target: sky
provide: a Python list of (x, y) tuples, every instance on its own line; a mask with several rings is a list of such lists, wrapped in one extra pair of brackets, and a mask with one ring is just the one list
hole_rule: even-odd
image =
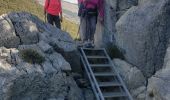
[(62, 0), (65, 1), (72, 3), (76, 3), (77, 5), (77, 0)]

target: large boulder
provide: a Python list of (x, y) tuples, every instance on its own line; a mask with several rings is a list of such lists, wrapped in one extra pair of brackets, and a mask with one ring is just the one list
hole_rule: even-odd
[(170, 72), (169, 74), (170, 70), (170, 66), (169, 68), (170, 64), (169, 66), (170, 62), (170, 46), (168, 46), (168, 48), (166, 52), (166, 55), (164, 59), (164, 64), (163, 69), (160, 70), (156, 72), (156, 74), (151, 77), (148, 81), (147, 92), (147, 100), (169, 100), (170, 96)]
[(17, 47), (20, 43), (20, 39), (15, 32), (15, 29), (11, 21), (8, 17), (7, 15), (3, 15), (1, 16), (0, 17), (0, 31), (1, 29), (0, 34), (0, 46), (11, 47)]
[(147, 92), (147, 96), (146, 100), (169, 100), (170, 96), (170, 90), (169, 92), (170, 88), (170, 69), (168, 68), (169, 69), (164, 69), (159, 71), (153, 76), (148, 80)]
[(1, 35), (0, 42), (0, 46), (4, 46), (9, 48), (13, 47), (17, 47), (22, 44), (23, 45), (28, 45), (35, 44), (39, 43), (39, 47), (40, 45), (42, 49), (43, 48), (49, 45), (52, 46), (53, 50), (57, 51), (57, 52), (62, 54), (66, 60), (70, 63), (72, 68), (73, 68), (73, 71), (79, 71), (81, 72), (80, 62), (77, 61), (81, 59), (80, 58), (76, 47), (76, 43), (73, 40), (69, 34), (59, 29), (54, 27), (49, 24), (44, 23), (39, 19), (35, 16), (31, 14), (24, 12), (19, 13), (15, 12), (13, 12), (4, 15), (0, 17), (0, 28), (1, 30), (0, 35)]
[[(82, 95), (82, 90), (78, 87), (74, 78), (70, 75), (72, 71), (72, 68), (80, 68), (79, 56), (76, 50), (76, 45), (73, 40), (68, 33), (62, 31), (57, 28), (43, 22), (35, 16), (25, 12), (18, 13), (14, 12), (0, 16), (0, 30), (1, 28), (0, 36), (1, 34), (0, 43), (0, 100), (69, 100), (83, 100)], [(70, 65), (71, 62), (74, 65)]]
[[(31, 46), (26, 45), (28, 46), (23, 45), (25, 46), (20, 46), (19, 49), (7, 49), (3, 47), (0, 48), (0, 91), (1, 97), (0, 95), (0, 100), (10, 100), (8, 99), (17, 100), (26, 100), (24, 99), (31, 100), (36, 100), (36, 99), (40, 100), (54, 98), (59, 98), (75, 97), (69, 100), (81, 100), (80, 94), (81, 96), (81, 90), (80, 90), (73, 79), (71, 77), (67, 77), (65, 73), (62, 72), (65, 71), (63, 72), (71, 71), (71, 68), (68, 62), (66, 62), (64, 58), (59, 54), (53, 51), (51, 54), (45, 53), (39, 48), (36, 48), (39, 46), (29, 45)], [(21, 51), (24, 50), (28, 50), (32, 49), (34, 50), (44, 57), (45, 57), (45, 61), (40, 64), (26, 62), (24, 58), (25, 56), (21, 55)]]
[(119, 47), (124, 53), (126, 60), (136, 66), (143, 72), (146, 77), (149, 77), (162, 67), (166, 49), (167, 43), (169, 41), (167, 41), (170, 36), (169, 31), (170, 20), (170, 16), (169, 14), (170, 10), (168, 6), (170, 2), (169, 0), (145, 0), (141, 5), (134, 7), (130, 8), (119, 20), (116, 25), (117, 32), (115, 35), (116, 40), (117, 44)]
[(118, 59), (114, 59), (113, 62), (115, 66), (115, 67), (122, 78), (126, 84), (126, 85), (134, 99), (135, 100), (145, 100), (146, 94), (146, 80), (144, 76), (140, 70), (134, 66), (122, 60)]

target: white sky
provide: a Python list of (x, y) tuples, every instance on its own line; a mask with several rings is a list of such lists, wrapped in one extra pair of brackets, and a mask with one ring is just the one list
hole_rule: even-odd
[(77, 0), (62, 0), (65, 1), (73, 3), (76, 3), (77, 5)]

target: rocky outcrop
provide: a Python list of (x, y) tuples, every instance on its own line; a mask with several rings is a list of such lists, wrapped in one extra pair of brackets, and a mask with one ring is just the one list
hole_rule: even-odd
[(147, 96), (146, 100), (169, 100), (170, 96), (170, 90), (169, 92), (170, 88), (170, 72), (169, 74), (170, 69), (164, 69), (160, 71), (159, 71), (153, 76), (149, 79), (148, 83), (147, 92)]
[[(107, 41), (111, 39), (112, 44), (116, 45), (121, 52), (122, 52), (125, 57), (125, 61), (117, 59), (113, 61), (116, 66), (116, 68), (119, 72), (126, 84), (130, 92), (134, 98), (134, 100), (168, 100), (170, 97), (169, 92), (170, 82), (169, 75), (170, 55), (169, 40), (170, 36), (169, 32), (170, 28), (169, 29), (170, 23), (170, 16), (169, 12), (170, 12), (169, 6), (170, 2), (169, 0), (106, 0), (105, 5), (106, 5), (105, 10), (105, 25), (106, 26), (102, 27), (104, 31), (101, 32), (107, 35), (102, 35), (99, 42), (103, 41)], [(111, 46), (111, 45), (108, 44), (104, 47)]]
[(135, 100), (145, 100), (146, 96), (146, 82), (147, 82), (145, 77), (143, 75), (141, 71), (134, 66), (122, 60), (116, 59), (114, 59), (113, 62), (114, 63), (116, 68), (126, 84), (126, 85), (128, 88), (130, 92), (134, 99)]
[(170, 61), (170, 48), (169, 46), (166, 52), (166, 56), (165, 56), (163, 69), (156, 72), (156, 74), (151, 77), (148, 82), (147, 91), (147, 99), (145, 100), (169, 100), (170, 96), (170, 72), (169, 74), (170, 69), (169, 65)]
[(158, 1), (152, 0), (147, 0), (149, 1), (145, 1), (145, 3), (140, 5), (139, 6), (130, 8), (119, 20), (116, 25), (117, 32), (115, 35), (116, 40), (117, 44), (124, 52), (125, 57), (127, 61), (135, 65), (143, 72), (146, 77), (149, 77), (154, 74), (157, 70), (161, 69), (162, 65), (163, 65), (163, 61), (165, 54), (167, 43), (170, 36), (169, 31), (170, 17), (168, 13), (170, 10), (168, 7), (169, 1), (165, 0), (156, 0)]
[[(23, 49), (27, 49), (30, 47), (33, 49), (37, 50), (37, 52), (41, 52), (42, 54), (46, 59), (42, 64), (32, 64), (24, 61), (21, 55), (20, 56), (21, 49), (7, 49), (3, 47), (0, 48), (0, 64), (1, 62), (0, 71), (0, 78), (1, 82), (0, 89), (0, 93), (1, 95), (0, 100), (7, 100), (11, 99), (16, 100), (24, 100), (22, 99), (34, 100), (38, 99), (41, 100), (45, 98), (49, 99), (50, 98), (60, 98), (58, 97), (67, 98), (65, 97), (70, 95), (66, 93), (68, 92), (77, 95), (77, 97), (76, 95), (77, 100), (81, 100), (79, 96), (81, 92), (77, 92), (80, 91), (80, 90), (76, 84), (74, 84), (74, 80), (67, 77), (65, 73), (61, 72), (64, 71), (71, 71), (71, 68), (69, 64), (65, 61), (61, 55), (55, 52), (56, 53), (47, 54), (42, 51), (41, 50), (34, 47), (35, 46), (24, 46), (25, 48)], [(68, 87), (73, 89), (68, 91)], [(76, 100), (76, 99), (72, 99), (72, 100)], [(75, 90), (77, 91), (72, 91)]]
[(126, 84), (132, 96), (133, 96), (134, 100), (169, 100), (170, 96), (169, 93), (170, 95), (170, 72), (169, 74), (170, 69), (169, 65), (170, 61), (170, 47), (168, 47), (168, 48), (166, 51), (166, 55), (164, 59), (164, 63), (162, 69), (158, 71), (150, 78), (149, 79), (145, 78), (141, 71), (136, 67), (124, 61), (118, 59), (114, 59), (113, 62), (116, 68)]
[(0, 46), (4, 46), (8, 48), (13, 47), (17, 47), (20, 45), (27, 45), (39, 43), (39, 45), (43, 45), (44, 42), (50, 45), (56, 51), (62, 54), (66, 60), (70, 63), (73, 68), (73, 71), (81, 71), (80, 64), (77, 60), (81, 60), (80, 59), (76, 50), (77, 50), (75, 43), (68, 33), (67, 33), (56, 28), (48, 24), (45, 24), (35, 16), (32, 15), (28, 13), (13, 13), (15, 12), (7, 14), (1, 16), (1, 21), (2, 21), (0, 26), (2, 30), (0, 34), (2, 38), (0, 40), (1, 41)]
[(10, 19), (5, 15), (4, 15), (0, 17), (0, 31), (1, 29), (0, 36), (0, 46), (13, 47), (15, 47), (19, 45), (20, 44), (20, 40), (18, 36), (15, 34), (15, 30), (13, 25)]
[[(79, 58), (78, 54), (76, 50), (76, 46), (69, 34), (62, 31), (48, 24), (44, 23), (35, 16), (25, 12), (19, 13), (12, 13), (6, 14), (0, 17), (0, 30), (1, 28), (0, 37), (1, 35), (0, 42), (0, 100), (84, 100), (82, 96), (86, 98), (89, 94), (86, 95), (81, 93), (83, 90), (78, 86), (74, 78), (71, 74), (74, 68), (79, 68), (80, 65)], [(71, 58), (68, 57), (73, 57), (71, 63), (66, 61)], [(86, 88), (87, 92), (91, 90)], [(75, 66), (70, 65), (72, 62)], [(79, 63), (74, 63), (74, 61), (79, 62)], [(68, 56), (66, 57), (62, 55)]]

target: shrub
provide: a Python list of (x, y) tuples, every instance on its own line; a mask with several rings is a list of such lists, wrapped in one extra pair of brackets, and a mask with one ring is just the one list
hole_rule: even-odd
[(42, 64), (45, 60), (46, 59), (35, 50), (31, 49), (24, 49), (26, 50), (21, 50), (20, 53), (21, 58), (26, 62), (33, 64)]
[(120, 50), (116, 45), (111, 44), (107, 47), (107, 51), (109, 55), (112, 59), (115, 58), (119, 58), (123, 60), (125, 59), (123, 54)]

